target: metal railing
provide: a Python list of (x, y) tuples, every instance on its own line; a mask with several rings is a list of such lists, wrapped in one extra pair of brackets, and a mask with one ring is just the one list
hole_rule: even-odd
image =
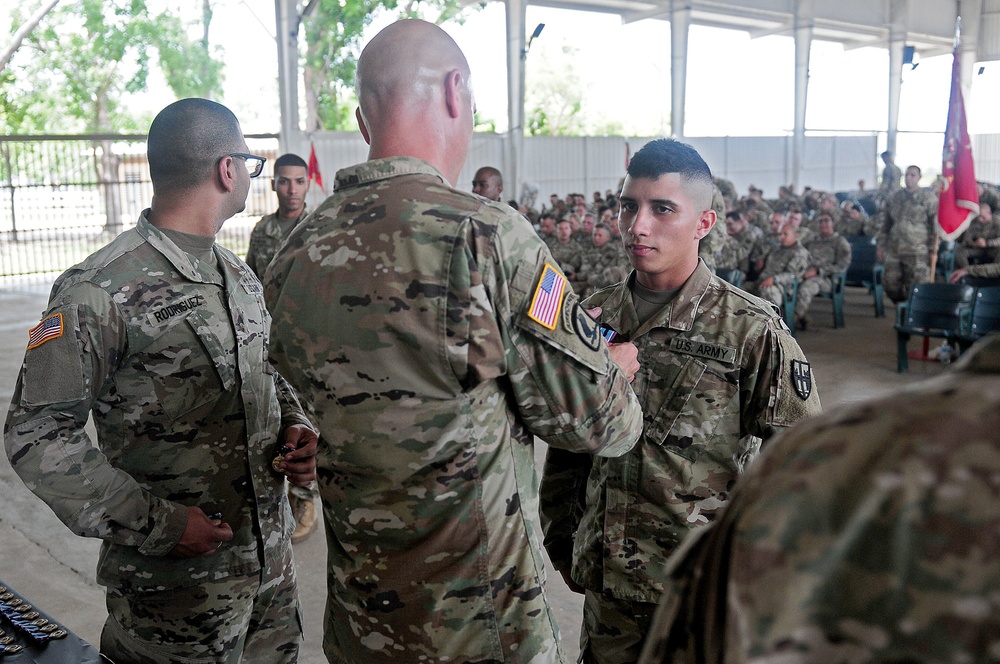
[[(45, 136), (0, 136), (0, 277), (60, 272), (82, 260), (126, 229), (134, 227), (139, 215), (150, 203), (152, 190), (146, 158), (145, 135), (49, 135)], [(246, 209), (225, 224), (218, 237), (219, 243), (241, 255), (245, 254), (251, 229), (261, 215), (274, 211), (276, 203), (269, 181), (272, 166), (278, 150), (277, 134), (257, 134), (246, 136), (251, 151), (269, 158), (262, 176), (252, 181)]]

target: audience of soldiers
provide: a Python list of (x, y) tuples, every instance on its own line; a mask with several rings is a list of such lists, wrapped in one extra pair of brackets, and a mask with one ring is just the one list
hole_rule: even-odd
[[(716, 195), (713, 206), (721, 206), (717, 231), (702, 239), (700, 256), (722, 277), (781, 306), (786, 291), (799, 284), (794, 319), (798, 330), (808, 329), (808, 306), (817, 294), (831, 292), (831, 275), (847, 270), (851, 259), (851, 239), (866, 238), (887, 247), (887, 238), (906, 222), (893, 219), (889, 197), (906, 195), (903, 185), (866, 191), (861, 180), (856, 191), (836, 193), (805, 187), (800, 195), (790, 186), (779, 187), (776, 198), (765, 198), (763, 190), (751, 184), (745, 196), (739, 196), (731, 180), (715, 177)], [(540, 212), (528, 209), (528, 216), (579, 293), (585, 297), (629, 274), (630, 266), (618, 236), (616, 196), (608, 189), (603, 196), (595, 191), (591, 201), (582, 193), (552, 194)], [(1000, 192), (990, 184), (980, 183), (981, 212), (954, 245), (955, 269), (965, 269), (972, 265), (1000, 263)], [(919, 187), (917, 193), (930, 201), (937, 199), (934, 187)], [(903, 283), (900, 290), (908, 290), (908, 283)]]

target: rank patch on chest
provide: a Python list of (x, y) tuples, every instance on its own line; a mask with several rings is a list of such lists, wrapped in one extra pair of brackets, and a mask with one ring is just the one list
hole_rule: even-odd
[(735, 348), (699, 341), (678, 337), (673, 337), (668, 344), (668, 348), (672, 351), (687, 354), (728, 364), (734, 364), (736, 359), (736, 350)]
[(546, 263), (533, 295), (530, 307), (527, 313), (528, 317), (550, 330), (554, 330), (560, 314), (566, 283), (566, 278), (550, 264)]
[(795, 390), (802, 400), (807, 400), (811, 393), (812, 389), (811, 367), (809, 363), (798, 360), (792, 360), (791, 366), (793, 382)]
[(29, 331), (29, 339), (27, 347), (29, 350), (37, 347), (48, 341), (61, 337), (64, 333), (64, 329), (62, 313), (56, 313), (44, 319), (37, 325)]
[(197, 307), (205, 304), (205, 297), (199, 294), (181, 299), (159, 308), (146, 313), (147, 321), (154, 326), (162, 324), (174, 317), (185, 313)]

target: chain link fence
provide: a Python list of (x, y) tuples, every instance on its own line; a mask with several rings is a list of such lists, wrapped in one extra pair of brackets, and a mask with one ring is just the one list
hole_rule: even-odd
[[(79, 262), (124, 230), (134, 227), (140, 213), (149, 206), (152, 195), (144, 135), (79, 135), (17, 136), (0, 136), (0, 277), (56, 274)], [(246, 135), (250, 152), (269, 158), (264, 172), (253, 180), (244, 212), (227, 221), (218, 235), (218, 242), (242, 256), (247, 249), (251, 228), (261, 216), (275, 210), (276, 200), (270, 186), (271, 169), (278, 154), (277, 134)]]

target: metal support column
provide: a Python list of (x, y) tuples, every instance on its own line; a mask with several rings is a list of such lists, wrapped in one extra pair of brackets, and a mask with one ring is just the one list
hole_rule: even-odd
[(691, 13), (691, 0), (672, 0), (670, 13), (671, 35), (671, 134), (677, 138), (683, 138), (684, 134), (686, 94), (686, 78), (688, 47), (688, 36)]

